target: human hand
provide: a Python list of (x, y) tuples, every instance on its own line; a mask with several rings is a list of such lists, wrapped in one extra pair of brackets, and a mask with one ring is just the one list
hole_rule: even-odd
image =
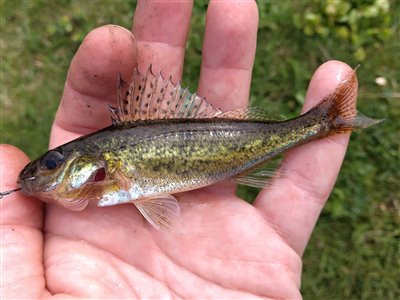
[[(235, 196), (235, 186), (225, 183), (186, 193), (180, 199), (182, 232), (155, 231), (144, 220), (132, 204), (102, 208), (89, 208), (81, 212), (70, 212), (59, 206), (43, 204), (39, 201), (17, 192), (1, 199), (1, 215), (2, 293), (6, 298), (17, 297), (35, 298), (53, 295), (87, 297), (206, 298), (252, 298), (259, 296), (274, 298), (300, 298), (301, 257), (318, 216), (333, 186), (345, 152), (349, 134), (323, 139), (290, 151), (285, 157), (282, 178), (275, 180), (272, 186), (262, 191), (252, 206)], [(115, 103), (116, 82), (119, 72), (127, 82), (137, 61), (140, 70), (145, 70), (151, 62), (156, 73), (160, 68), (164, 75), (172, 74), (175, 81), (180, 80), (192, 4), (188, 0), (177, 4), (144, 2), (139, 2), (135, 15), (133, 29), (136, 41), (129, 31), (115, 26), (105, 26), (92, 31), (82, 44), (71, 64), (62, 100), (52, 130), (50, 147), (54, 147), (84, 134), (100, 129), (110, 123), (107, 103)], [(255, 49), (258, 16), (255, 2), (211, 2), (208, 10), (198, 95), (204, 96), (216, 106), (226, 110), (247, 105)], [(328, 62), (319, 68), (312, 78), (306, 99), (304, 112), (331, 91), (349, 71), (349, 67), (339, 62)], [(10, 146), (1, 146), (1, 191), (14, 188), (18, 173), (28, 161), (22, 152)]]

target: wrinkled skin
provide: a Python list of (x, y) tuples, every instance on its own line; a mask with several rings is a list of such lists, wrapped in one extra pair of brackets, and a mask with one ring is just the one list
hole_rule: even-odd
[[(331, 137), (311, 143), (291, 151), (286, 156), (283, 171), (285, 176), (275, 181), (273, 186), (261, 192), (252, 206), (234, 196), (235, 186), (223, 183), (185, 194), (181, 199), (181, 224), (183, 232), (157, 232), (148, 225), (132, 204), (103, 208), (88, 208), (81, 212), (72, 212), (56, 205), (45, 205), (39, 200), (16, 193), (3, 198), (1, 204), (2, 296), (6, 298), (20, 297), (29, 298), (57, 296), (61, 298), (75, 297), (150, 298), (182, 297), (187, 298), (253, 298), (260, 296), (271, 298), (300, 298), (301, 257), (320, 212), (333, 186), (344, 156), (349, 136), (345, 134)], [(106, 126), (110, 123), (106, 103), (116, 103), (116, 79), (119, 73), (127, 81), (137, 61), (142, 71), (152, 62), (155, 71), (162, 69), (164, 74), (172, 74), (175, 81), (181, 78), (184, 50), (192, 6), (188, 0), (181, 3), (158, 3), (139, 1), (133, 26), (134, 38), (130, 31), (114, 26), (104, 26), (90, 32), (76, 54), (71, 64), (62, 100), (54, 122), (50, 139), (50, 148)], [(255, 51), (258, 14), (255, 2), (223, 2), (211, 1), (207, 14), (199, 88), (198, 93), (224, 110), (247, 106), (252, 67)], [(351, 68), (336, 60), (321, 65), (311, 80), (303, 111), (307, 110), (332, 90)], [(4, 144), (1, 148), (1, 191), (14, 188), (18, 173), (29, 160), (20, 150)]]

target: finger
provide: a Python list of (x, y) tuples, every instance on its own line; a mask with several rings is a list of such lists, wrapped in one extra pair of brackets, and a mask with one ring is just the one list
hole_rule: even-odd
[[(344, 157), (350, 134), (335, 135), (305, 145), (291, 151), (285, 156), (281, 171), (285, 176), (275, 181), (272, 187), (262, 191), (256, 200), (255, 204), (265, 215), (267, 219), (299, 254), (302, 254), (321, 211), (333, 187)], [(351, 70), (349, 66), (338, 61), (331, 61), (322, 65), (315, 73), (310, 83), (303, 112), (307, 111), (335, 88)]]
[(205, 97), (216, 106), (224, 110), (228, 110), (246, 106), (248, 102), (252, 70), (255, 54), (258, 23), (258, 9), (255, 1), (218, 1), (214, 0), (209, 3), (207, 12), (205, 33), (203, 47), (201, 71), (198, 94)]
[[(42, 297), (45, 289), (44, 274), (42, 261), (43, 237), (42, 233), (43, 205), (39, 200), (26, 196), (20, 192), (16, 192), (2, 198), (0, 202), (1, 244), (0, 248), (2, 257), (1, 270), (2, 277), (1, 282), (1, 294), (7, 298), (37, 298)], [(29, 160), (23, 152), (16, 148), (9, 145), (0, 145), (0, 191), (9, 190), (17, 187), (17, 183), (18, 174)]]
[[(252, 70), (255, 56), (258, 21), (258, 9), (255, 1), (220, 1), (212, 0), (209, 4), (207, 11), (205, 32), (204, 37), (202, 59), (200, 79), (197, 94), (206, 98), (207, 102), (212, 103), (215, 107), (220, 108), (225, 111), (247, 106), (248, 102)], [(216, 189), (219, 193), (233, 194), (236, 190), (236, 185), (228, 181), (206, 188), (210, 190)]]
[(71, 63), (66, 82), (63, 95), (52, 130), (50, 144), (51, 148), (82, 135), (95, 131), (110, 124), (111, 120), (107, 105), (116, 102), (116, 92), (117, 80), (119, 75), (128, 82), (136, 64), (137, 48), (134, 37), (130, 31), (115, 25), (108, 25), (92, 30), (82, 43)]
[(133, 20), (133, 32), (137, 40), (139, 53), (138, 62), (139, 69), (143, 72), (152, 64), (152, 69), (155, 74), (161, 70), (165, 78), (172, 75), (174, 82), (181, 80), (185, 49), (190, 22), (193, 3), (187, 0), (179, 1), (149, 1), (139, 0), (135, 12)]

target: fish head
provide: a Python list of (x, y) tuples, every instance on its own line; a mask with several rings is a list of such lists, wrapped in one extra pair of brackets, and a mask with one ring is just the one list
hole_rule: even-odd
[(92, 155), (83, 155), (77, 151), (68, 152), (60, 148), (56, 148), (47, 152), (39, 158), (29, 163), (21, 172), (19, 176), (19, 182), (24, 193), (37, 197), (46, 202), (59, 204), (71, 210), (82, 210), (87, 206), (90, 200), (96, 200), (100, 199), (105, 190), (110, 184), (107, 168), (107, 162), (100, 157)]

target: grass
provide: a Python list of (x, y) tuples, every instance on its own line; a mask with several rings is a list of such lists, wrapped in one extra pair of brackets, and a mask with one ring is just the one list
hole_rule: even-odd
[[(336, 186), (319, 220), (304, 257), (302, 292), (305, 299), (396, 299), (400, 294), (398, 283), (400, 231), (400, 156), (399, 152), (400, 112), (399, 90), (400, 70), (400, 37), (399, 32), (400, 6), (398, 1), (390, 1), (391, 7), (381, 20), (371, 17), (365, 25), (360, 20), (358, 32), (350, 22), (342, 24), (323, 17), (329, 2), (310, 0), (306, 1), (259, 1), (260, 18), (258, 45), (252, 84), (251, 100), (254, 105), (267, 105), (269, 111), (290, 117), (298, 115), (311, 73), (323, 62), (333, 58), (342, 60), (353, 66), (362, 63), (358, 75), (360, 86), (359, 109), (367, 115), (387, 120), (378, 126), (354, 133)], [(113, 22), (129, 28), (135, 2), (88, 1), (83, 3), (76, 1), (1, 1), (1, 51), (0, 55), (1, 103), (1, 143), (12, 143), (24, 150), (33, 159), (46, 149), (52, 121), (60, 99), (69, 63), (83, 38), (92, 28)], [(198, 79), (206, 2), (197, 1), (194, 8), (190, 38), (188, 43), (183, 83), (195, 90)], [(363, 13), (376, 2), (352, 0), (351, 4)], [(238, 192), (248, 200), (253, 198), (257, 191), (252, 189), (242, 189)], [(383, 23), (390, 34), (388, 38), (380, 40), (373, 32), (385, 36), (386, 31), (377, 31)], [(381, 87), (374, 82), (378, 76), (386, 77), (387, 84)], [(343, 35), (342, 27), (351, 28), (354, 36)], [(315, 9), (320, 19), (315, 22)]]

